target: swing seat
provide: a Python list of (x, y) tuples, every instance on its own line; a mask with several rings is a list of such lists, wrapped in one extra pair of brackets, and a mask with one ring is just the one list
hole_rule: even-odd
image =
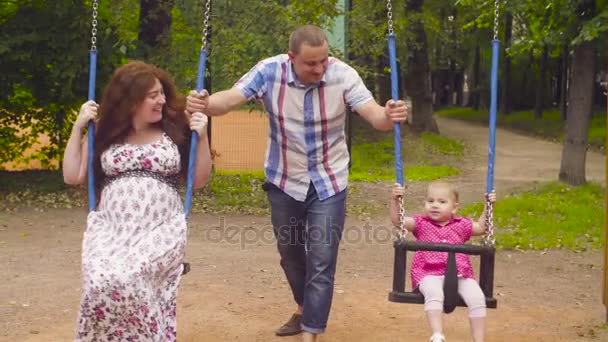
[[(411, 241), (400, 239), (394, 243), (395, 252), (393, 282), (393, 289), (388, 296), (389, 301), (397, 303), (424, 304), (424, 297), (417, 289), (413, 291), (405, 291), (405, 287), (407, 256), (407, 251), (428, 251), (447, 252), (452, 254), (459, 253), (470, 255), (480, 255), (479, 284), (486, 298), (486, 306), (493, 309), (497, 308), (497, 301), (493, 296), (494, 263), (495, 259), (495, 248), (492, 246), (482, 246), (461, 244), (457, 245), (438, 243), (430, 243), (415, 241)], [(458, 298), (457, 306), (466, 306), (462, 298)]]

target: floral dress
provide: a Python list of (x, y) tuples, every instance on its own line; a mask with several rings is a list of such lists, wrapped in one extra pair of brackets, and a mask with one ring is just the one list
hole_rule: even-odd
[(102, 168), (107, 178), (103, 188), (97, 210), (89, 213), (83, 241), (82, 258), (82, 298), (78, 318), (76, 341), (176, 341), (176, 295), (182, 271), (187, 235), (187, 227), (181, 198), (177, 190), (180, 167), (180, 157), (177, 147), (167, 135), (163, 134), (157, 142), (143, 145), (119, 144), (113, 145), (101, 155)]

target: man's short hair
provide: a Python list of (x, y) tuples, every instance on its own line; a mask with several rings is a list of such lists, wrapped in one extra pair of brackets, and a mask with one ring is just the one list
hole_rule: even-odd
[(325, 43), (327, 43), (327, 38), (325, 33), (320, 27), (313, 25), (308, 25), (300, 26), (290, 35), (289, 44), (289, 50), (295, 54), (299, 54), (301, 46), (305, 43), (313, 47), (317, 47), (321, 46)]

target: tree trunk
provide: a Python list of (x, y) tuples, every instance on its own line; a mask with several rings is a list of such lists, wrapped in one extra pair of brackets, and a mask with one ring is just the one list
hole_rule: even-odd
[(534, 116), (537, 119), (542, 119), (542, 116), (544, 108), (545, 79), (547, 65), (548, 53), (546, 43), (543, 47), (543, 51), (540, 57), (539, 62), (539, 76), (536, 89), (535, 109)]
[(510, 93), (511, 73), (510, 75), (511, 65), (511, 59), (506, 52), (507, 48), (511, 45), (510, 44), (512, 32), (512, 25), (513, 17), (511, 13), (507, 11), (506, 15), (505, 30), (505, 36), (503, 50), (502, 75), (501, 80), (502, 80), (500, 100), (500, 113), (503, 115), (507, 115), (511, 113), (512, 107), (509, 99)]
[(474, 58), (472, 83), (470, 95), (470, 105), (474, 110), (479, 110), (480, 106), (480, 96), (481, 62), (481, 54), (480, 47), (478, 44), (475, 48), (475, 53)]
[(591, 119), (592, 105), (592, 96), (595, 65), (595, 57), (594, 42), (586, 42), (575, 46), (572, 63), (571, 85), (568, 92), (568, 100), (567, 117), (565, 133), (565, 139), (563, 148), (559, 178), (562, 181), (572, 185), (581, 185), (586, 182), (585, 173), (585, 166), (588, 132)]
[[(520, 100), (518, 104), (519, 108), (530, 108), (530, 104), (527, 97), (526, 97), (528, 93), (527, 89), (528, 85), (528, 77), (529, 73), (528, 72), (524, 72), (524, 73), (520, 90)], [(529, 60), (527, 66), (523, 69), (525, 70), (529, 70), (533, 67), (534, 57), (532, 52), (530, 52), (529, 55)]]
[(559, 105), (561, 117), (562, 121), (566, 121), (567, 115), (567, 99), (569, 79), (569, 46), (565, 43), (563, 47), (561, 59), (560, 69), (559, 76), (560, 81), (559, 90), (560, 96), (559, 101)]
[(406, 13), (416, 13), (416, 17), (410, 21), (414, 40), (408, 59), (408, 93), (411, 97), (412, 101), (412, 128), (416, 133), (429, 132), (439, 133), (439, 130), (433, 115), (432, 92), (431, 87), (431, 74), (428, 55), (428, 47), (427, 38), (423, 23), (420, 17), (424, 0), (408, 0), (406, 3)]
[[(450, 102), (451, 100), (451, 105), (462, 106), (463, 91), (462, 86), (463, 86), (463, 82), (462, 78), (464, 77), (463, 67), (461, 66), (457, 68), (457, 64), (451, 56), (450, 61), (451, 83), (450, 82), (452, 92)], [(457, 29), (457, 25), (451, 23), (451, 38), (454, 43), (458, 41)], [(451, 15), (454, 21), (456, 21), (458, 16), (458, 10), (456, 6), (453, 5)]]
[(150, 49), (165, 48), (170, 45), (170, 31), (172, 20), (171, 12), (176, 0), (140, 0), (140, 7), (139, 26), (138, 39), (145, 44), (145, 49), (144, 53), (147, 55)]
[(453, 106), (456, 102), (455, 95), (457, 83), (456, 80), (456, 66), (454, 61), (451, 57), (449, 60), (449, 70), (448, 79), (449, 89), (447, 89), (447, 106)]

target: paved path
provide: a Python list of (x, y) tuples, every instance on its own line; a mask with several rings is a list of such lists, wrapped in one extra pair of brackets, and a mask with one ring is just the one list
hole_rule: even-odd
[[(507, 192), (515, 188), (539, 182), (558, 180), (562, 149), (562, 145), (498, 128), (496, 139), (495, 164), (495, 184), (498, 192)], [(488, 131), (486, 127), (459, 120), (442, 117), (437, 117), (437, 121), (441, 134), (451, 138), (465, 141), (470, 149), (463, 166), (464, 173), (456, 181), (469, 185), (479, 185), (480, 191), (485, 189), (487, 161)], [(588, 151), (586, 165), (586, 180), (605, 184), (606, 163), (604, 155), (598, 152)]]

